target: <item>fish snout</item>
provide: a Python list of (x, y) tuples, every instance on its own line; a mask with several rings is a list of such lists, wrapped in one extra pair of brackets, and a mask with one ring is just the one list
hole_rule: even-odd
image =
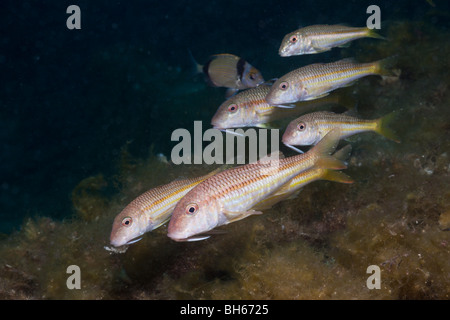
[(167, 236), (173, 240), (176, 241), (185, 241), (186, 237), (187, 239), (186, 235), (185, 235), (174, 227), (170, 228), (170, 224), (169, 226)]
[(281, 140), (283, 144), (295, 145), (295, 134), (292, 132), (287, 130), (283, 135)]
[(213, 129), (217, 129), (219, 130), (223, 129), (221, 125), (221, 121), (218, 118), (214, 117), (213, 117), (211, 121), (211, 126), (212, 124)]
[(279, 51), (278, 52), (281, 57), (287, 57), (289, 56), (289, 52), (287, 51), (289, 51), (287, 46), (283, 46), (283, 44), (279, 49)]
[(125, 245), (126, 241), (125, 241), (120, 237), (116, 237), (112, 235), (111, 234), (110, 240), (110, 244), (115, 247), (119, 247)]
[(266, 96), (265, 99), (268, 104), (273, 105), (277, 105), (278, 103), (276, 102), (278, 102), (276, 98), (276, 94), (275, 91), (271, 90)]

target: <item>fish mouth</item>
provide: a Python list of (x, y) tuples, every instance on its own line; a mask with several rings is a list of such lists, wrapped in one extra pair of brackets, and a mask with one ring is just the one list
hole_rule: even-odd
[(279, 51), (279, 55), (282, 57), (287, 57), (288, 55), (288, 54), (287, 50), (281, 49)]
[(142, 234), (141, 236), (136, 237), (124, 243), (118, 243), (118, 241), (110, 241), (110, 244), (115, 247), (120, 247), (130, 245), (139, 241), (143, 238)]

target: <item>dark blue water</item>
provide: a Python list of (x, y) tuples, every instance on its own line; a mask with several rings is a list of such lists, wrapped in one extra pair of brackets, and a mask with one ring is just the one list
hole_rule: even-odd
[[(266, 79), (279, 76), (295, 67), (318, 61), (329, 61), (341, 57), (339, 51), (281, 60), (276, 52), (283, 35), (301, 26), (319, 23), (345, 23), (356, 26), (364, 25), (368, 16), (365, 9), (373, 3), (380, 6), (383, 21), (404, 20), (422, 20), (444, 31), (449, 27), (448, 15), (426, 15), (433, 7), (426, 1), (327, 1), (323, 0), (289, 1), (105, 1), (26, 1), (4, 0), (0, 6), (0, 140), (0, 218), (0, 232), (7, 233), (19, 227), (24, 217), (40, 215), (62, 218), (72, 214), (71, 191), (84, 178), (101, 173), (107, 176), (115, 172), (121, 148), (126, 144), (134, 157), (145, 157), (153, 145), (153, 152), (168, 154), (174, 145), (169, 136), (175, 128), (192, 128), (193, 120), (203, 120), (206, 126), (223, 98), (223, 90), (206, 86), (202, 80), (190, 76), (189, 49), (199, 62), (203, 62), (212, 54), (230, 52), (244, 57), (260, 69)], [(81, 30), (66, 29), (67, 7), (76, 3), (81, 9)], [(448, 12), (448, 2), (435, 0), (441, 12)]]

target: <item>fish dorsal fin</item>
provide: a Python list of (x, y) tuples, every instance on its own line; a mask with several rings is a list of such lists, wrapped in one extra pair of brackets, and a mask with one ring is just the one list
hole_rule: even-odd
[(283, 159), (285, 158), (284, 154), (281, 151), (277, 150), (279, 151), (275, 151), (259, 159), (259, 162), (272, 161), (270, 160), (277, 159)]
[(336, 64), (341, 63), (356, 63), (358, 62), (354, 59), (356, 58), (351, 57), (347, 57), (349, 58), (346, 58), (339, 60), (335, 62)]
[(216, 169), (207, 174), (206, 176), (209, 177), (216, 175), (216, 174), (231, 168), (235, 165), (231, 164), (225, 164), (223, 165), (222, 165)]

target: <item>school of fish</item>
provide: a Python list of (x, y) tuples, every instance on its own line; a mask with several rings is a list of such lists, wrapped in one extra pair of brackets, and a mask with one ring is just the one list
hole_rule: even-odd
[[(233, 54), (225, 53), (211, 56), (203, 66), (191, 57), (196, 73), (202, 73), (210, 86), (226, 88), (225, 100), (218, 108), (211, 120), (212, 127), (228, 133), (227, 129), (248, 127), (271, 128), (278, 120), (289, 121), (281, 140), (284, 145), (299, 153), (287, 158), (279, 150), (255, 162), (235, 167), (222, 167), (203, 176), (189, 179), (180, 179), (147, 191), (129, 203), (114, 219), (109, 243), (115, 247), (127, 246), (140, 240), (148, 232), (168, 223), (167, 236), (176, 241), (197, 241), (209, 238), (219, 226), (239, 221), (245, 218), (262, 213), (278, 203), (298, 196), (303, 187), (314, 181), (325, 180), (348, 184), (354, 181), (340, 170), (347, 169), (346, 159), (350, 156), (351, 148), (349, 144), (336, 151), (341, 140), (363, 132), (375, 132), (397, 143), (399, 139), (388, 126), (394, 118), (394, 112), (374, 120), (363, 119), (351, 114), (355, 103), (352, 99), (343, 98), (344, 87), (352, 86), (358, 79), (371, 75), (390, 76), (392, 67), (395, 63), (395, 58), (390, 57), (371, 62), (360, 63), (350, 58), (328, 63), (316, 63), (300, 67), (269, 81), (265, 81), (262, 73), (245, 59)], [(315, 54), (350, 45), (352, 41), (363, 38), (386, 39), (373, 30), (363, 27), (351, 27), (343, 25), (313, 25), (296, 30), (285, 35), (278, 50), (281, 57)], [(343, 107), (348, 111), (343, 113), (321, 110), (333, 106)], [(295, 146), (311, 146), (305, 153)]]

